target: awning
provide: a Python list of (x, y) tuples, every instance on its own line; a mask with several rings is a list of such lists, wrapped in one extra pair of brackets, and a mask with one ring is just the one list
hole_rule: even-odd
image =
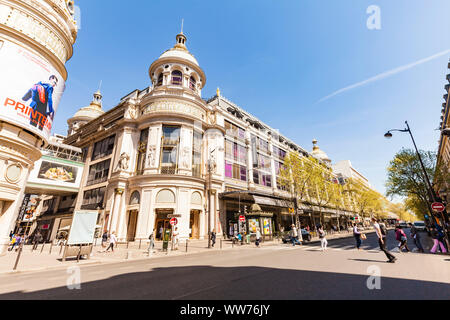
[(280, 207), (290, 207), (292, 204), (292, 202), (287, 200), (264, 197), (255, 195), (253, 196), (255, 203), (264, 205)]

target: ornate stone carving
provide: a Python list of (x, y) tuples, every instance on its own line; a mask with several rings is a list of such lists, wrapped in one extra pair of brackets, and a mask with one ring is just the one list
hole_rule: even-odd
[(182, 160), (182, 164), (184, 168), (189, 169), (189, 167), (190, 151), (191, 151), (189, 147), (187, 146), (183, 147), (182, 150), (181, 154)]
[(153, 145), (149, 147), (148, 158), (148, 165), (151, 167), (155, 167), (156, 155), (156, 146)]
[(130, 157), (129, 156), (126, 152), (123, 152), (120, 157), (116, 170), (117, 171), (123, 171), (128, 170), (128, 165)]
[(128, 119), (136, 120), (138, 117), (139, 109), (137, 105), (133, 104), (129, 104), (129, 105), (125, 113), (125, 118)]
[(217, 122), (217, 117), (215, 112), (208, 112), (207, 117), (207, 123), (211, 125), (215, 125)]

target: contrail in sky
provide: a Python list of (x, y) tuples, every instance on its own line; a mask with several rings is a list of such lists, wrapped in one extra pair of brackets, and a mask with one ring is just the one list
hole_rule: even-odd
[(363, 81), (354, 84), (336, 91), (329, 95), (321, 99), (316, 103), (320, 103), (329, 99), (337, 95), (342, 93), (365, 85), (374, 82), (391, 76), (396, 74), (407, 70), (419, 65), (427, 62), (444, 55), (450, 53), (450, 49), (444, 51), (423, 59), (417, 61), (410, 64), (393, 69), (375, 76)]

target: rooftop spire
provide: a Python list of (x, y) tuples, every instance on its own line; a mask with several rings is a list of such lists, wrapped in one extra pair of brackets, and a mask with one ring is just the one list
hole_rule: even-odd
[(185, 19), (182, 19), (181, 30), (181, 34), (183, 34), (184, 20)]
[(184, 24), (184, 19), (182, 19), (181, 32), (176, 37), (176, 43), (174, 47), (174, 48), (183, 50), (187, 51), (186, 44), (187, 39), (183, 32)]

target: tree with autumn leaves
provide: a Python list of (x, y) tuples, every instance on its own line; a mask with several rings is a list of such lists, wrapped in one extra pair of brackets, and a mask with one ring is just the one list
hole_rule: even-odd
[(280, 183), (290, 191), (293, 198), (313, 206), (317, 206), (320, 214), (320, 223), (323, 224), (323, 210), (327, 207), (335, 208), (339, 210), (359, 213), (362, 217), (376, 216), (380, 218), (384, 216), (385, 200), (382, 195), (365, 186), (357, 180), (352, 179), (348, 179), (345, 185), (338, 184), (334, 177), (331, 170), (326, 166), (313, 157), (305, 157), (291, 152), (285, 158), (284, 165), (280, 170)]

